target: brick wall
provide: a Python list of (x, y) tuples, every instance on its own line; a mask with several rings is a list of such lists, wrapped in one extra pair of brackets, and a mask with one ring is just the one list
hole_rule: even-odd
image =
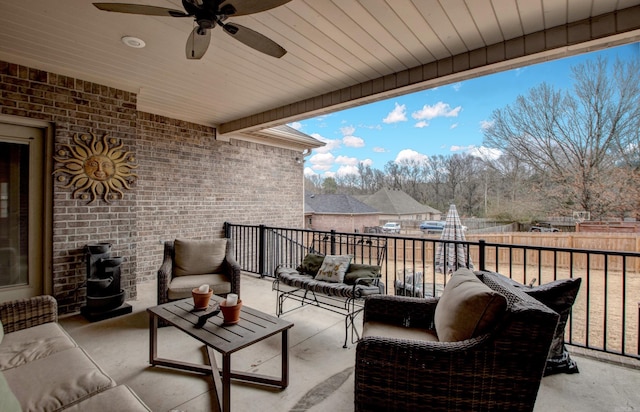
[(54, 152), (58, 151), (62, 144), (71, 144), (74, 134), (93, 133), (100, 137), (106, 134), (120, 140), (136, 157), (138, 179), (122, 199), (107, 203), (100, 199), (88, 206), (86, 199), (72, 199), (72, 190), (53, 183), (53, 231), (52, 292), (58, 301), (61, 313), (76, 312), (84, 303), (85, 292), (81, 286), (86, 276), (83, 248), (89, 242), (112, 242), (112, 255), (123, 256), (122, 283), (129, 299), (136, 298), (136, 282), (154, 279), (162, 258), (162, 240), (178, 237), (213, 238), (222, 236), (223, 222), (263, 224), (301, 228), (303, 221), (302, 165), (295, 163), (295, 151), (239, 141), (223, 142), (215, 140), (215, 129), (136, 111), (136, 94), (80, 80), (0, 61), (0, 113), (51, 122), (54, 127)]

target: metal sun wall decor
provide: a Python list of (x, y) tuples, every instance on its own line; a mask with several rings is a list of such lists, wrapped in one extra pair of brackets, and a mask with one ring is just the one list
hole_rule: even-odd
[(67, 183), (64, 188), (75, 187), (72, 198), (89, 199), (89, 205), (101, 197), (107, 204), (112, 200), (124, 197), (123, 190), (131, 190), (130, 186), (138, 176), (130, 171), (136, 168), (134, 154), (120, 149), (125, 145), (114, 138), (110, 138), (105, 134), (101, 139), (92, 133), (90, 135), (84, 134), (76, 134), (73, 138), (75, 145), (63, 144), (54, 159), (64, 165), (55, 170), (54, 174), (59, 174), (57, 180), (62, 183)]

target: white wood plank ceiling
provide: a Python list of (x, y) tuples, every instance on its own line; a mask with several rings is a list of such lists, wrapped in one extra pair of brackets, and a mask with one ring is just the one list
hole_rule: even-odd
[[(184, 43), (193, 27), (193, 19), (143, 16), (99, 11), (87, 0), (0, 0), (0, 60), (32, 67), (138, 93), (138, 110), (202, 124), (218, 126), (221, 133), (256, 130), (338, 109), (506, 68), (640, 39), (640, 0), (293, 0), (283, 6), (265, 12), (229, 19), (266, 35), (289, 51), (279, 60), (248, 48), (225, 34), (219, 27), (214, 29), (209, 50), (201, 60), (186, 60)], [(183, 10), (180, 0), (116, 0)], [(126, 35), (138, 37), (147, 42), (144, 49), (126, 47), (120, 39)]]

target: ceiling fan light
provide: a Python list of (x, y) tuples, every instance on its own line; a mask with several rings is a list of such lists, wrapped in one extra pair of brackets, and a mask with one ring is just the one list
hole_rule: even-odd
[(144, 48), (147, 44), (142, 40), (138, 38), (131, 36), (125, 36), (121, 38), (121, 41), (126, 45), (133, 48)]

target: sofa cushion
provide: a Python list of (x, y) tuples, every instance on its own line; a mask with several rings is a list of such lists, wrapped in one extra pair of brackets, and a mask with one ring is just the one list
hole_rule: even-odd
[[(344, 283), (352, 285), (356, 283), (358, 279), (365, 278), (376, 278), (381, 276), (380, 271), (381, 267), (376, 265), (354, 264), (350, 264), (345, 275), (344, 279)], [(371, 285), (373, 281), (372, 279), (368, 279), (358, 283), (360, 284)]]
[(81, 348), (77, 347), (53, 354), (45, 358), (35, 360), (15, 368), (4, 371), (5, 376), (24, 411), (55, 411), (65, 406), (74, 404), (116, 385), (115, 383)]
[(77, 347), (77, 345), (61, 327), (56, 322), (47, 323), (6, 334), (4, 339), (0, 345), (0, 370), (7, 370), (67, 349)]
[(151, 411), (137, 395), (126, 385), (119, 385), (97, 394), (81, 402), (76, 404), (65, 410), (65, 412), (105, 411), (140, 412), (144, 412)]
[(174, 243), (174, 250), (175, 256), (173, 272), (173, 276), (179, 276), (205, 274), (217, 273), (221, 272), (226, 253), (227, 239), (200, 240), (182, 239), (176, 239)]
[(2, 372), (0, 370), (0, 411), (5, 412), (21, 412), (21, 407), (19, 402), (13, 393), (6, 380)]
[(304, 258), (301, 264), (295, 269), (301, 273), (310, 275), (315, 276), (322, 265), (325, 256), (321, 254), (313, 253), (308, 253)]
[(352, 258), (350, 255), (326, 255), (322, 264), (315, 278), (320, 281), (324, 281), (332, 283), (343, 283), (346, 271)]
[(192, 296), (191, 292), (193, 288), (197, 288), (204, 284), (208, 285), (214, 294), (225, 294), (231, 292), (231, 284), (228, 276), (221, 274), (201, 274), (197, 275), (186, 275), (173, 278), (168, 287), (168, 298), (171, 300), (175, 300), (187, 298)]
[(473, 272), (465, 268), (461, 268), (454, 273), (445, 287), (436, 307), (434, 318), (435, 327), (439, 341), (459, 341), (472, 338), (487, 332), (498, 322), (505, 311), (507, 306), (506, 298), (501, 294), (493, 290), (479, 280)]
[(412, 328), (395, 325), (383, 322), (369, 321), (364, 323), (363, 328), (363, 337), (379, 336), (394, 339), (402, 339), (437, 342), (438, 338), (433, 330), (420, 328)]

